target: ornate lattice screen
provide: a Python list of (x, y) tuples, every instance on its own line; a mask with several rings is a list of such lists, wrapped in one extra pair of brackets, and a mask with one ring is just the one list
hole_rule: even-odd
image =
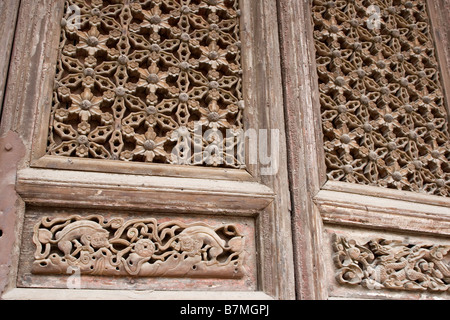
[[(242, 108), (239, 20), (238, 0), (188, 0), (116, 1), (72, 0), (65, 3), (67, 7), (62, 30), (47, 151), (49, 155), (130, 161), (239, 167), (243, 165), (238, 159), (235, 138), (242, 131)], [(205, 150), (209, 150), (208, 156), (201, 155)]]
[(448, 130), (448, 117), (445, 106), (437, 61), (426, 4), (424, 0), (336, 1), (313, 0), (312, 5), (323, 128), (328, 179), (332, 180), (379, 186), (403, 190), (423, 192), (443, 196), (450, 195), (450, 142)]

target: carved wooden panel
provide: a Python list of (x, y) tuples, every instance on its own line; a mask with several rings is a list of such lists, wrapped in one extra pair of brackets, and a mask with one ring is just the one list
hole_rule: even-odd
[[(67, 288), (67, 282), (75, 271), (79, 276), (82, 288), (102, 289), (185, 290), (209, 289), (226, 290), (256, 290), (255, 240), (254, 219), (243, 217), (208, 217), (192, 214), (188, 217), (181, 215), (134, 213), (109, 213), (105, 211), (84, 209), (82, 214), (76, 214), (80, 210), (62, 209), (44, 209), (30, 207), (26, 217), (19, 274), (19, 287), (44, 287)], [(113, 278), (116, 287), (110, 287)]]
[(346, 0), (331, 1), (321, 0), (312, 0), (312, 9), (324, 139), (328, 179), (332, 180), (420, 192), (443, 196), (450, 196), (450, 142), (448, 130), (448, 119), (439, 72), (426, 4), (424, 0), (405, 1), (401, 0), (352, 1)]
[(334, 262), (336, 270), (336, 279), (341, 285), (360, 286), (370, 290), (388, 289), (410, 291), (450, 292), (450, 245), (411, 243), (407, 241), (395, 241), (382, 238), (374, 238), (366, 243), (360, 243), (352, 239), (335, 234), (332, 242), (334, 253)]
[(104, 217), (99, 215), (86, 217), (76, 216), (65, 218), (44, 217), (34, 228), (33, 242), (36, 246), (32, 274), (66, 274), (69, 268), (77, 269), (83, 274), (102, 276), (177, 277), (201, 277), (240, 278), (244, 275), (242, 268), (245, 240), (234, 225), (226, 225), (216, 228), (203, 223), (186, 224), (178, 221), (160, 223), (154, 218), (125, 220), (121, 218), (112, 218), (107, 221)]
[[(244, 165), (237, 158), (236, 136), (243, 130), (243, 109), (241, 75), (239, 21), (240, 14), (237, 0), (147, 0), (137, 1), (67, 0), (65, 16), (63, 20), (53, 97), (47, 154), (59, 156), (145, 162), (219, 166), (240, 168)], [(202, 154), (206, 149), (209, 155)], [(226, 149), (227, 157), (222, 154)]]

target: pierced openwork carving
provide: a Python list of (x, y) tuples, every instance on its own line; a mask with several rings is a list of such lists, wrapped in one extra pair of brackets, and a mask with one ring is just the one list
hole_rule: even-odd
[(415, 290), (439, 292), (450, 292), (450, 246), (430, 244), (413, 244), (401, 241), (394, 241), (383, 239), (374, 239), (361, 245), (356, 241), (334, 234), (333, 244), (334, 254), (334, 262), (337, 269), (336, 280), (341, 284), (346, 284), (354, 286), (360, 285), (368, 289), (391, 289), (411, 291)]
[[(47, 150), (50, 155), (129, 161), (224, 166), (240, 168), (242, 164), (234, 157), (227, 157), (226, 161), (208, 161), (201, 153), (208, 148), (223, 150), (227, 147), (227, 155), (234, 154), (229, 150), (237, 147), (225, 139), (216, 139), (225, 136), (226, 128), (236, 136), (243, 130), (242, 117), (241, 67), (240, 62), (239, 11), (237, 0), (142, 0), (138, 1), (66, 0), (66, 16), (63, 20)], [(208, 129), (212, 133), (203, 135)]]
[(326, 158), (329, 180), (380, 186), (445, 196), (450, 196), (450, 143), (447, 117), (433, 41), (430, 31), (430, 23), (425, 0), (340, 0), (336, 1), (312, 0), (314, 31)]
[(66, 218), (54, 218), (44, 217), (34, 228), (33, 242), (36, 246), (35, 259), (32, 268), (33, 274), (66, 274), (72, 270), (79, 270), (81, 275), (111, 276), (162, 277), (183, 277), (240, 278), (244, 275), (243, 266), (245, 240), (234, 225), (225, 225), (215, 228), (203, 223), (186, 224), (178, 221), (159, 222), (155, 219), (135, 219), (127, 221), (121, 218), (113, 218), (106, 220), (103, 216), (96, 215), (87, 217), (73, 216)]

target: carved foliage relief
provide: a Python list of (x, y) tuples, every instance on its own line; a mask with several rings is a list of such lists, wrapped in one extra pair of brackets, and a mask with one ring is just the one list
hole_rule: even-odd
[(362, 286), (368, 289), (390, 289), (414, 291), (450, 292), (450, 246), (427, 244), (413, 244), (400, 241), (394, 241), (383, 239), (373, 239), (366, 243), (360, 243), (342, 236), (334, 235), (333, 244), (335, 266), (337, 270), (336, 279), (339, 283), (355, 286)]
[[(179, 164), (181, 157), (188, 164), (204, 165), (201, 152), (209, 147), (222, 149), (227, 142), (217, 137), (225, 137), (225, 129), (236, 135), (242, 131), (242, 108), (239, 21), (238, 0), (67, 0), (61, 35), (47, 150), (50, 155), (114, 160)], [(225, 163), (210, 161), (205, 164), (216, 166), (241, 167), (236, 157), (226, 158)], [(186, 154), (195, 142), (197, 149)], [(238, 148), (231, 143), (227, 143), (226, 148)], [(203, 135), (208, 129), (212, 134)]]
[(450, 142), (448, 130), (448, 121), (429, 21), (425, 0), (312, 0), (312, 9), (324, 138), (328, 178), (332, 180), (378, 186), (445, 196), (450, 196)]
[(112, 218), (108, 220), (99, 215), (86, 217), (74, 216), (66, 218), (54, 218), (44, 217), (34, 228), (33, 242), (36, 246), (35, 259), (32, 268), (32, 274), (67, 274), (69, 270), (79, 270), (81, 275), (110, 276), (161, 277), (223, 278), (227, 279), (240, 278), (244, 275), (243, 265), (244, 255), (244, 238), (234, 225), (225, 225), (215, 228), (203, 223), (186, 224), (178, 221), (171, 221), (160, 223), (155, 219), (132, 219), (127, 221), (121, 218)]

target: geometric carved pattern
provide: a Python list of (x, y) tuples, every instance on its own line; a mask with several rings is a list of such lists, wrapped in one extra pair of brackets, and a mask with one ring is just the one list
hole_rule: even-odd
[(73, 216), (66, 218), (54, 218), (44, 217), (34, 228), (33, 241), (36, 245), (35, 258), (31, 272), (37, 274), (64, 275), (73, 270), (79, 270), (81, 275), (109, 276), (164, 277), (223, 278), (230, 279), (243, 277), (244, 237), (239, 234), (234, 225), (223, 225), (217, 228), (213, 228), (203, 223), (184, 224), (178, 221), (171, 221), (160, 223), (155, 219), (135, 219), (126, 221), (121, 218), (112, 218), (107, 221), (103, 216), (95, 215), (87, 217)]
[(327, 169), (330, 180), (378, 186), (445, 196), (450, 196), (450, 140), (448, 130), (448, 119), (440, 80), (429, 18), (427, 14), (426, 1), (422, 0), (350, 0), (327, 1), (323, 0), (312, 0), (315, 44)]
[(336, 279), (340, 284), (360, 285), (368, 289), (391, 289), (411, 291), (419, 290), (423, 291), (446, 292), (450, 293), (450, 246), (427, 244), (418, 245), (399, 241), (392, 241), (379, 238), (371, 240), (364, 244), (359, 244), (354, 240), (350, 240), (335, 234), (333, 239), (334, 259), (335, 267), (337, 268)]
[[(202, 158), (202, 152), (207, 149), (234, 151), (238, 147), (228, 140), (217, 138), (226, 136), (225, 132), (228, 128), (233, 139), (243, 130), (242, 116), (243, 110), (240, 56), (239, 13), (237, 0), (141, 0), (137, 1), (67, 0), (65, 17), (62, 22), (62, 29), (53, 98), (47, 151), (49, 155), (128, 161), (167, 163), (185, 164), (223, 166), (239, 168), (243, 165), (234, 157), (227, 157), (226, 162)], [(195, 152), (188, 153), (194, 143), (198, 146)]]

